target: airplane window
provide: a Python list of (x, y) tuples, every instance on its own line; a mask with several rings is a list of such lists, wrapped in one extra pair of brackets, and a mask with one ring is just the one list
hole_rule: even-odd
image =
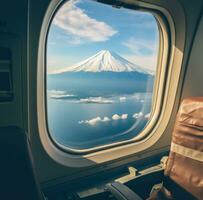
[(51, 23), (47, 37), (46, 58), (47, 120), (50, 135), (55, 142), (68, 148), (80, 150), (98, 147), (132, 139), (140, 133), (145, 127), (149, 120), (152, 106), (153, 91), (154, 81), (156, 77), (157, 58), (159, 51), (159, 30), (157, 22), (153, 14), (149, 12), (115, 7), (89, 0), (69, 0), (62, 5), (55, 14)]

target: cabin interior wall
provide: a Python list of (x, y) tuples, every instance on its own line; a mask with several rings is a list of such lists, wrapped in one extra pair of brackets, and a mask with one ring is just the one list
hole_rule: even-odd
[[(188, 61), (187, 68), (187, 70), (185, 74), (184, 83), (182, 93), (182, 99), (186, 97), (199, 96), (203, 96), (203, 60), (202, 56), (203, 48), (203, 13), (203, 8), (202, 8), (200, 17), (199, 18), (199, 25), (194, 36), (193, 43)], [(189, 23), (193, 23), (190, 19), (187, 20), (191, 22)], [(193, 13), (195, 12), (191, 12), (191, 14)]]
[(0, 126), (15, 125), (22, 127), (25, 127), (27, 123), (27, 117), (26, 113), (27, 105), (26, 101), (27, 97), (26, 98), (27, 90), (27, 78), (26, 74), (27, 66), (27, 12), (28, 4), (27, 0), (23, 0), (19, 1), (1, 1), (0, 12), (0, 45), (11, 49), (12, 59), (13, 90), (14, 96), (13, 100), (9, 102), (4, 102), (0, 103)]

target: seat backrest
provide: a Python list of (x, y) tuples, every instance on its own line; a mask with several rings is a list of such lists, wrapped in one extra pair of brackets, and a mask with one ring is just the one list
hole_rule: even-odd
[(182, 102), (177, 116), (175, 125), (172, 137), (171, 149), (169, 157), (167, 163), (165, 171), (165, 175), (188, 192), (192, 194), (195, 198), (203, 200), (203, 98), (199, 98), (195, 97), (186, 99)]
[(27, 136), (25, 132), (19, 128), (15, 127), (2, 127), (0, 130), (0, 199), (9, 200), (35, 200), (42, 199), (41, 193), (39, 191), (34, 170), (33, 165), (33, 161), (29, 141)]

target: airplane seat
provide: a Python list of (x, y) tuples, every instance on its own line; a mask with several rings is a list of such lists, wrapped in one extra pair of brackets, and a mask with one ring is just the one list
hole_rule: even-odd
[[(168, 160), (167, 161), (164, 173), (163, 182), (162, 186), (157, 190), (151, 193), (150, 197), (146, 200), (164, 200), (168, 199), (178, 200), (182, 199), (193, 200), (197, 199), (199, 200), (203, 200), (203, 97), (194, 97), (183, 100), (179, 109), (176, 120), (172, 137), (171, 148)], [(119, 183), (111, 183), (107, 185), (107, 189), (113, 194), (116, 193), (115, 197), (120, 200), (138, 200), (144, 198), (133, 196), (132, 191), (130, 198), (125, 194), (128, 190), (124, 188), (128, 186), (126, 186)]]
[(173, 133), (170, 154), (167, 163), (166, 167), (165, 172), (166, 177), (168, 177), (174, 182), (179, 185), (187, 191), (192, 194), (198, 199), (203, 199), (203, 98), (191, 98), (189, 99), (185, 99), (182, 103), (179, 110), (176, 121)]
[(9, 200), (38, 200), (43, 199), (42, 194), (41, 195), (37, 182), (33, 162), (29, 140), (26, 133), (21, 129), (17, 127), (12, 126), (8, 127), (0, 127), (0, 157), (1, 161), (0, 168), (0, 199)]

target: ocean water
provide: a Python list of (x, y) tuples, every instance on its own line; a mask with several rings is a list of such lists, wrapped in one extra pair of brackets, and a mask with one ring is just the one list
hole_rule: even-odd
[[(151, 92), (138, 92), (123, 94), (118, 94), (118, 93), (111, 95), (107, 94), (98, 96), (84, 96), (84, 93), (81, 95), (69, 89), (69, 91), (65, 90), (55, 90), (48, 90), (47, 95), (47, 105), (48, 127), (51, 136), (59, 143), (67, 147), (75, 149), (85, 149), (103, 145), (125, 140), (130, 139), (137, 135), (147, 124), (149, 117), (151, 108), (152, 96)], [(135, 127), (132, 131), (127, 131), (134, 125)]]
[[(142, 74), (135, 72), (124, 72), (120, 73), (116, 72), (101, 72), (97, 73), (85, 72), (78, 72), (76, 73), (68, 73), (52, 75), (47, 75), (47, 107), (48, 127), (50, 134), (54, 140), (67, 147), (75, 149), (87, 149), (133, 138), (135, 136), (145, 127), (150, 115), (154, 77), (150, 75)], [(133, 131), (127, 131), (133, 126), (135, 126)]]

